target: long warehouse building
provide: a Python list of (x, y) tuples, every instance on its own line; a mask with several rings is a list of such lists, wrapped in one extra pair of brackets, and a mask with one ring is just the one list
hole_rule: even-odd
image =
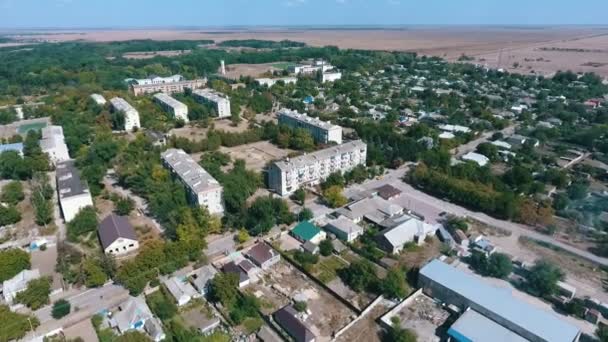
[(313, 153), (303, 155), (295, 158), (274, 162), (269, 169), (269, 181), (270, 189), (282, 196), (289, 195), (302, 186), (314, 185), (318, 184), (324, 180), (331, 174), (335, 172), (339, 172), (343, 173), (351, 170), (359, 165), (365, 165), (367, 154), (367, 146), (362, 140), (356, 140), (339, 145), (330, 147)]
[(199, 102), (212, 104), (219, 118), (225, 118), (231, 116), (231, 112), (230, 101), (228, 97), (223, 94), (218, 92), (211, 89), (206, 88), (204, 89), (197, 89), (192, 91), (192, 96)]
[(187, 105), (175, 99), (167, 94), (163, 93), (154, 94), (154, 98), (157, 103), (162, 106), (164, 110), (170, 113), (177, 119), (181, 119), (185, 123), (189, 123), (188, 114), (188, 109)]
[(65, 221), (69, 222), (74, 219), (80, 210), (88, 206), (93, 206), (93, 202), (92, 197), (86, 183), (81, 180), (80, 173), (76, 167), (74, 159), (62, 162), (56, 164), (56, 181), (60, 207)]
[[(577, 341), (581, 332), (579, 328), (549, 312), (543, 310), (514, 297), (509, 289), (496, 287), (484, 282), (479, 278), (466, 273), (438, 260), (434, 260), (421, 269), (419, 273), (418, 282), (424, 293), (449, 305), (453, 305), (463, 310), (473, 310), (496, 324), (490, 324), (486, 321), (483, 326), (495, 330), (495, 336), (504, 335), (504, 331), (501, 327), (508, 329), (526, 340), (533, 342), (570, 342)], [(476, 313), (465, 313), (462, 320), (452, 327), (452, 337), (459, 341), (472, 341), (472, 336), (464, 336), (472, 320), (479, 329), (483, 328), (480, 320), (469, 317)]]
[(306, 114), (302, 114), (295, 110), (285, 109), (281, 109), (277, 114), (279, 124), (283, 124), (292, 128), (301, 128), (310, 132), (316, 142), (326, 144), (330, 142), (334, 142), (338, 144), (342, 144), (342, 129), (339, 125), (334, 125), (329, 122), (323, 121), (317, 118), (311, 117)]
[(186, 152), (180, 149), (168, 149), (160, 155), (164, 165), (175, 174), (186, 187), (189, 198), (195, 205), (207, 207), (211, 214), (222, 215), (224, 211), (223, 200), (223, 189), (219, 182), (214, 178), (191, 158)]

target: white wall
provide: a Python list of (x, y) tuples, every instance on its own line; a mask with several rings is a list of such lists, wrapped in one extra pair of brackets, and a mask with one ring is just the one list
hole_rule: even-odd
[(139, 247), (138, 241), (124, 238), (119, 238), (104, 250), (104, 254), (121, 255), (137, 250)]
[(82, 208), (89, 206), (93, 206), (93, 202), (90, 193), (85, 193), (79, 195), (66, 198), (60, 199), (60, 204), (64, 218), (65, 222), (70, 222), (78, 213)]

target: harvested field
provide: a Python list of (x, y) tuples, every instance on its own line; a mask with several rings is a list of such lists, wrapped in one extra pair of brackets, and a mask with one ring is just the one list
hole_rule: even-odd
[(241, 159), (245, 160), (246, 166), (249, 169), (257, 171), (262, 171), (266, 165), (268, 163), (272, 161), (282, 159), (294, 151), (287, 149), (282, 149), (274, 145), (267, 141), (261, 141), (259, 142), (228, 148), (224, 147), (219, 148), (221, 152), (229, 154), (232, 160)]
[[(211, 39), (217, 42), (234, 39), (291, 40), (303, 42), (313, 46), (333, 45), (343, 48), (382, 50), (413, 51), (421, 54), (439, 56), (453, 61), (463, 54), (485, 59), (490, 67), (495, 67), (499, 53), (503, 49), (504, 68), (510, 66), (518, 59), (536, 59), (539, 52), (534, 50), (546, 46), (570, 48), (581, 46), (591, 50), (605, 45), (606, 31), (603, 27), (490, 27), (460, 26), (456, 27), (442, 26), (412, 26), (391, 29), (317, 29), (313, 30), (289, 28), (229, 30), (214, 30), (213, 32), (185, 30), (117, 30), (59, 31), (20, 36), (16, 34), (11, 36), (17, 40), (64, 41), (82, 40), (99, 42), (106, 41), (122, 41), (136, 39), (175, 40), (179, 39), (190, 40)], [(557, 70), (572, 69), (578, 71), (594, 71), (608, 77), (608, 66), (593, 67), (580, 65), (588, 62), (601, 64), (607, 62), (593, 51), (582, 55), (562, 50), (542, 54), (552, 62), (532, 62), (512, 71), (526, 73), (533, 69), (540, 73), (551, 73)]]

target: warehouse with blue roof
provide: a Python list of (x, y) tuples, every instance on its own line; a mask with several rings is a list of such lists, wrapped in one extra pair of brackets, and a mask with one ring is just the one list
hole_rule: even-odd
[[(484, 336), (503, 336), (504, 341), (561, 342), (570, 342), (577, 341), (581, 332), (579, 328), (559, 318), (555, 315), (524, 302), (513, 296), (509, 289), (491, 286), (477, 277), (463, 272), (438, 260), (434, 260), (420, 270), (418, 279), (419, 285), (425, 294), (439, 300), (448, 305), (455, 305), (465, 312), (454, 324), (448, 333), (453, 340), (461, 342), (478, 341), (485, 341)], [(491, 339), (495, 341), (502, 341), (498, 339)]]

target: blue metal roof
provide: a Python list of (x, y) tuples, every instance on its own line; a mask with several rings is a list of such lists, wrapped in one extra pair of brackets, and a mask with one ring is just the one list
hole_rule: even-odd
[(581, 330), (566, 321), (562, 320), (555, 315), (524, 302), (514, 297), (509, 289), (491, 286), (475, 276), (467, 274), (438, 260), (434, 260), (420, 270), (420, 274), (455, 292), (481, 307), (508, 321), (512, 324), (518, 326), (547, 341), (556, 342), (571, 342), (575, 340)]
[(488, 341), (499, 342), (527, 342), (529, 341), (512, 331), (502, 326), (479, 313), (471, 309), (465, 312), (448, 330), (448, 335), (449, 335), (459, 342), (484, 342)]
[(14, 143), (10, 144), (4, 144), (0, 145), (0, 153), (8, 151), (15, 151), (21, 153), (22, 153), (23, 149), (23, 143)]

